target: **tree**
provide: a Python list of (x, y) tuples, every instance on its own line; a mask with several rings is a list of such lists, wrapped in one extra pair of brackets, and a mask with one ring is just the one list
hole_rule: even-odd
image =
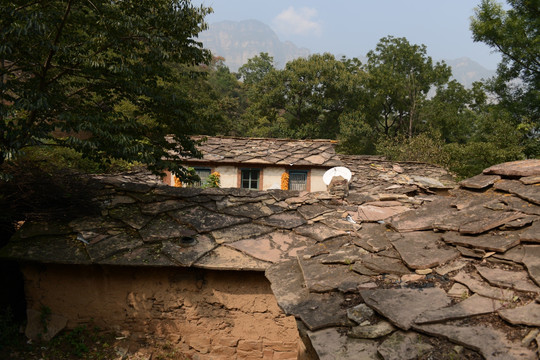
[(407, 133), (409, 138), (412, 137), (420, 106), (431, 88), (446, 83), (451, 75), (451, 70), (444, 62), (433, 64), (431, 57), (427, 56), (426, 45), (412, 45), (404, 38), (397, 38), (390, 36), (381, 39), (374, 50), (367, 53), (368, 60), (365, 69), (368, 74), (366, 86), (370, 100), (367, 106), (368, 120), (381, 132), (388, 136), (394, 135), (401, 132)]
[[(209, 53), (194, 38), (205, 28), (204, 17), (211, 9), (192, 6), (188, 0), (133, 0), (115, 1), (105, 0), (83, 1), (38, 0), (34, 1), (11, 0), (3, 2), (0, 8), (0, 149), (0, 163), (13, 158), (27, 146), (52, 144), (72, 148), (93, 159), (124, 159), (130, 161), (137, 160), (148, 165), (149, 169), (157, 173), (166, 167), (179, 176), (187, 174), (179, 163), (179, 156), (198, 154), (193, 142), (187, 137), (193, 125), (193, 107), (186, 93), (180, 91), (172, 85), (179, 80), (171, 64), (195, 65), (209, 62)], [(192, 67), (185, 67), (184, 77), (192, 73)], [(126, 104), (132, 104), (131, 111), (124, 111)]]
[(506, 12), (499, 3), (492, 0), (483, 0), (480, 5), (475, 11), (475, 16), (471, 18), (471, 28), (474, 40), (485, 43), (503, 55), (497, 70), (497, 77), (490, 82), (491, 90), (497, 94), (499, 103), (502, 108), (508, 110), (513, 117), (513, 121), (516, 127), (525, 128), (529, 130), (523, 140), (527, 147), (526, 152), (528, 156), (540, 156), (540, 146), (538, 145), (540, 136), (540, 7), (537, 0), (507, 0), (511, 8)]
[(248, 112), (254, 122), (261, 121), (268, 130), (268, 134), (276, 134), (277, 129), (279, 134), (299, 138), (336, 138), (339, 132), (339, 119), (342, 114), (355, 107), (355, 101), (361, 95), (359, 79), (362, 73), (353, 73), (351, 65), (343, 61), (336, 60), (333, 55), (326, 53), (311, 55), (308, 59), (301, 58), (288, 62), (284, 70), (270, 70), (250, 91), (250, 108)]
[(238, 70), (238, 75), (242, 80), (244, 84), (250, 86), (259, 82), (270, 72), (275, 69), (273, 57), (266, 53), (262, 51), (259, 55), (249, 59), (247, 63), (241, 66)]

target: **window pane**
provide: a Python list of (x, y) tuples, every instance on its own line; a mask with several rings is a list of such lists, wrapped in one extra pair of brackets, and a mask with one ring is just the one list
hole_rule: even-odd
[(307, 188), (307, 172), (291, 171), (289, 173), (289, 190), (306, 190)]
[(258, 189), (260, 170), (256, 169), (245, 169), (241, 171), (241, 186), (242, 188), (253, 189)]

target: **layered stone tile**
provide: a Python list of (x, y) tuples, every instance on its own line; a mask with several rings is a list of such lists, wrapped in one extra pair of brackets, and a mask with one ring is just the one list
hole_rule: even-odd
[(410, 208), (401, 204), (392, 206), (382, 206), (378, 203), (367, 203), (358, 207), (358, 210), (356, 216), (356, 221), (374, 222), (387, 219), (398, 214), (408, 211)]
[(215, 240), (218, 244), (229, 243), (244, 239), (259, 237), (261, 235), (269, 233), (275, 231), (274, 227), (248, 222), (250, 223), (245, 223), (226, 228), (213, 231), (211, 233)]
[(263, 218), (256, 220), (260, 223), (264, 225), (273, 226), (278, 228), (287, 229), (292, 229), (305, 224), (306, 220), (295, 211), (289, 211), (285, 212), (276, 214)]
[(488, 234), (477, 236), (473, 236), (461, 235), (454, 232), (450, 232), (443, 235), (442, 238), (445, 242), (455, 245), (459, 245), (483, 250), (501, 252), (505, 252), (520, 243), (520, 239), (518, 235), (514, 233), (506, 233)]
[(429, 310), (419, 315), (414, 321), (417, 324), (432, 323), (469, 317), (477, 315), (488, 314), (494, 312), (502, 307), (504, 305), (500, 301), (474, 294), (474, 295), (456, 304), (451, 306), (433, 310)]
[(261, 260), (274, 263), (289, 258), (296, 257), (298, 251), (305, 249), (307, 246), (312, 245), (314, 241), (305, 237), (282, 231), (275, 231), (271, 233), (226, 244), (226, 246), (236, 249), (253, 257)]
[(193, 264), (193, 266), (207, 269), (216, 270), (260, 271), (266, 270), (272, 263), (256, 259), (237, 250), (224, 246), (220, 246), (207, 253)]
[(456, 209), (451, 207), (452, 199), (448, 198), (443, 198), (436, 201), (429, 203), (418, 209), (408, 211), (400, 214), (390, 219), (389, 224), (397, 231), (402, 232), (426, 230), (432, 229), (434, 224), (439, 222), (443, 219), (447, 218), (457, 211)]
[(540, 220), (539, 220), (537, 221), (536, 221), (529, 227), (519, 234), (519, 237), (521, 241), (527, 242), (540, 243)]
[(138, 231), (144, 242), (154, 242), (169, 239), (195, 235), (197, 232), (191, 228), (180, 224), (172, 219), (168, 215), (164, 214), (151, 220), (146, 226)]
[(540, 286), (540, 245), (523, 245), (523, 251), (524, 255), (522, 261), (526, 267), (528, 272), (532, 279), (536, 284)]
[(279, 305), (286, 314), (295, 316), (301, 320), (311, 331), (332, 326), (346, 326), (348, 322), (346, 311), (341, 305), (344, 301), (343, 295), (338, 292), (333, 292), (321, 294), (310, 293), (304, 285), (304, 281), (300, 267), (296, 260), (287, 260), (273, 265), (266, 270), (265, 275), (270, 281), (272, 290), (277, 300)]
[(319, 292), (319, 293), (337, 290), (344, 292), (353, 291), (357, 290), (358, 286), (363, 283), (371, 281), (370, 277), (361, 275), (353, 271), (349, 265), (329, 265), (321, 263), (318, 258), (306, 259), (299, 255), (298, 259), (302, 272), (306, 287), (312, 292)]
[(390, 274), (403, 275), (408, 274), (411, 272), (403, 263), (400, 259), (393, 258), (370, 254), (362, 256), (360, 262), (354, 264), (362, 265), (368, 269), (378, 274)]
[(401, 257), (408, 267), (412, 269), (425, 269), (434, 267), (448, 262), (461, 255), (455, 248), (445, 245), (440, 239), (440, 235), (436, 233), (428, 231), (416, 232), (405, 233), (391, 243), (399, 253)]
[(480, 174), (473, 177), (463, 180), (459, 184), (463, 187), (473, 189), (483, 189), (488, 187), (492, 185), (497, 181), (502, 178), (498, 175), (490, 175)]
[(188, 267), (191, 266), (204, 255), (219, 246), (209, 236), (203, 235), (197, 235), (199, 236), (188, 237), (184, 237), (177, 239), (170, 239), (163, 242), (162, 252), (180, 266), (184, 266)]
[(414, 360), (429, 352), (433, 349), (433, 346), (426, 342), (425, 338), (415, 332), (409, 331), (410, 332), (396, 331), (382, 342), (378, 347), (378, 354), (385, 360)]
[(506, 270), (481, 266), (474, 266), (480, 275), (490, 283), (490, 285), (500, 287), (512, 289), (520, 291), (533, 292), (540, 293), (540, 288), (531, 281), (526, 271), (518, 271)]
[(517, 180), (502, 180), (494, 184), (495, 189), (503, 191), (514, 194), (525, 200), (540, 206), (540, 193), (538, 184), (532, 185), (526, 185), (521, 182)]
[(316, 222), (318, 223), (304, 225), (294, 228), (294, 232), (303, 236), (309, 237), (317, 241), (321, 242), (335, 237), (347, 235), (348, 233), (344, 231), (340, 230), (334, 229), (322, 223)]
[(510, 301), (514, 295), (513, 291), (495, 287), (493, 287), (484, 282), (481, 278), (475, 275), (469, 274), (462, 271), (456, 275), (453, 279), (458, 282), (463, 284), (469, 288), (473, 292), (486, 297), (503, 301)]
[(410, 329), (413, 324), (415, 319), (421, 314), (427, 311), (441, 308), (450, 304), (450, 299), (442, 289), (436, 288), (427, 288), (423, 289), (385, 289), (365, 290), (359, 291), (365, 303), (374, 309), (398, 327), (404, 330)]
[(249, 218), (233, 216), (210, 211), (203, 207), (197, 205), (197, 207), (169, 212), (168, 214), (179, 223), (187, 225), (197, 230), (197, 232), (206, 232), (228, 227), (248, 222)]
[(540, 159), (528, 159), (530, 160), (525, 160), (509, 162), (492, 166), (488, 168), (483, 171), (484, 174), (494, 174), (499, 175), (510, 176), (514, 177), (517, 176), (524, 177), (540, 175)]
[(524, 306), (508, 309), (500, 310), (498, 311), (499, 315), (505, 320), (512, 324), (517, 325), (524, 325), (531, 326), (540, 327), (540, 304), (534, 301)]
[(363, 339), (357, 339), (351, 338), (341, 333), (335, 328), (330, 328), (328, 329), (321, 330), (314, 332), (308, 332), (309, 338), (320, 360), (373, 360), (377, 359), (377, 343), (374, 341)]
[(445, 338), (451, 341), (462, 345), (479, 352), (487, 360), (507, 360), (511, 359), (520, 360), (533, 360), (537, 356), (529, 349), (522, 347), (520, 343), (513, 343), (508, 340), (502, 331), (489, 327), (479, 325), (475, 326), (467, 325), (439, 324), (426, 324), (424, 325), (416, 325), (415, 329), (419, 330), (425, 333)]

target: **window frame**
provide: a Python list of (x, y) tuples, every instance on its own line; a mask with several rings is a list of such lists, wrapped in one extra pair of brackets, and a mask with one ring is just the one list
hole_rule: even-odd
[(289, 169), (291, 170), (287, 170), (289, 177), (289, 182), (288, 186), (289, 190), (293, 190), (291, 188), (291, 180), (292, 176), (294, 173), (301, 174), (305, 175), (305, 188), (298, 191), (310, 191), (310, 183), (309, 179), (310, 171), (306, 169)]
[[(260, 168), (240, 168), (239, 171), (239, 188), (247, 189), (252, 190), (261, 190), (262, 188), (262, 182), (263, 170)], [(254, 172), (252, 171), (256, 171), (258, 175), (257, 178), (257, 188), (251, 187), (253, 181), (254, 181), (251, 177), (251, 172)], [(250, 174), (249, 179), (246, 180), (249, 182), (249, 187), (244, 187), (244, 172), (248, 172), (249, 170)]]
[[(193, 167), (194, 171), (199, 175), (197, 172), (198, 171), (207, 171), (209, 172), (208, 176), (212, 174), (212, 168), (208, 167), (205, 167), (199, 166), (197, 167)], [(193, 184), (190, 184), (190, 187), (197, 188), (202, 188), (202, 187), (204, 184), (203, 178), (200, 178), (202, 179), (198, 182), (194, 182)]]

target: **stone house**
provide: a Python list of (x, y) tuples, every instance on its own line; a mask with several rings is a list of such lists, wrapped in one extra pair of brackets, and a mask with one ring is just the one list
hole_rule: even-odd
[(448, 174), (440, 168), (416, 163), (392, 163), (380, 158), (351, 156), (342, 158), (354, 174), (349, 196), (343, 199), (324, 192), (270, 190), (175, 188), (137, 176), (96, 177), (96, 212), (67, 221), (27, 222), (0, 253), (1, 257), (18, 260), (25, 277), (29, 324), (27, 334), (32, 337), (32, 322), (39, 328), (39, 307), (46, 306), (69, 327), (91, 321), (135, 338), (151, 337), (167, 340), (194, 359), (334, 359), (337, 353), (343, 359), (463, 358), (510, 359), (536, 359), (540, 316), (540, 236), (540, 159), (497, 165), (457, 186), (448, 182)]
[[(306, 191), (326, 191), (326, 186), (323, 182), (322, 177), (326, 170), (342, 164), (334, 150), (336, 142), (329, 140), (303, 140), (256, 138), (222, 137), (203, 137), (206, 139), (198, 148), (203, 153), (203, 159), (189, 158), (185, 159), (184, 165), (193, 168), (201, 179), (201, 183), (194, 185), (198, 186), (206, 180), (211, 173), (218, 172), (221, 177), (221, 188), (243, 188), (255, 190), (281, 189), (282, 173), (288, 173), (288, 189)], [(163, 181), (169, 185), (175, 186), (175, 178), (168, 172)], [(204, 138), (199, 136), (193, 139), (198, 140)]]

